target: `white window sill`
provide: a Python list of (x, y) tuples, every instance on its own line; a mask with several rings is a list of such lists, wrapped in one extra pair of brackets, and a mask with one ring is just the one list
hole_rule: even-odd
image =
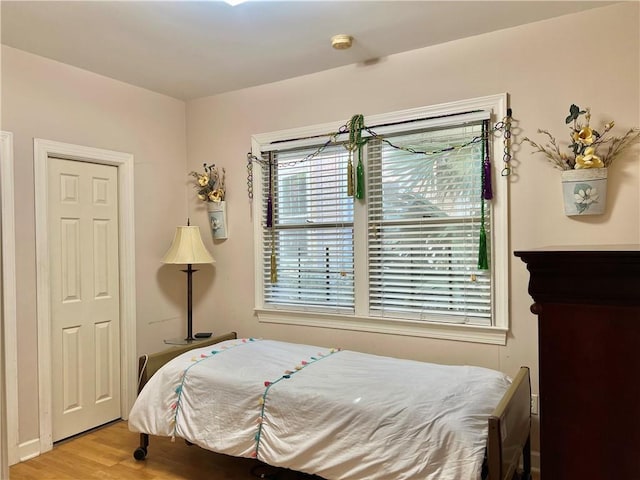
[(285, 324), (303, 326), (359, 331), (408, 336), (422, 337), (498, 345), (505, 345), (508, 329), (501, 327), (425, 322), (405, 320), (393, 320), (377, 318), (339, 315), (334, 314), (264, 309), (254, 309), (260, 323)]

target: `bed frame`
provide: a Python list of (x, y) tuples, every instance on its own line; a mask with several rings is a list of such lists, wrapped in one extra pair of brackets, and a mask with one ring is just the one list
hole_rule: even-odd
[[(529, 371), (528, 367), (521, 367), (508, 390), (488, 420), (489, 432), (487, 447), (487, 459), (488, 475), (485, 480), (512, 480), (516, 478), (523, 480), (531, 480), (530, 425), (531, 425), (530, 404), (531, 392)], [(169, 361), (187, 351), (198, 348), (237, 338), (236, 331), (224, 335), (216, 336), (204, 341), (177, 347), (139, 358), (139, 393), (153, 374)], [(140, 433), (140, 446), (135, 450), (133, 455), (136, 460), (142, 460), (146, 457), (149, 444), (149, 434)], [(519, 470), (521, 458), (523, 469)]]

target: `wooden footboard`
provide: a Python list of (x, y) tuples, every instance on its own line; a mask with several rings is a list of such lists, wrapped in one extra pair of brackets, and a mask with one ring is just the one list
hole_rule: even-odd
[(512, 480), (516, 473), (522, 456), (524, 469), (523, 480), (529, 480), (531, 475), (530, 456), (530, 429), (531, 423), (530, 404), (531, 392), (529, 371), (528, 367), (521, 367), (511, 386), (494, 411), (489, 420), (488, 458), (489, 474), (489, 480)]

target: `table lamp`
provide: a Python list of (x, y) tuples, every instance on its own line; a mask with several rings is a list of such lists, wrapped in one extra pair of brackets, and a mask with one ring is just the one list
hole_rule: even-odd
[(166, 264), (187, 264), (187, 270), (181, 270), (187, 274), (187, 335), (185, 339), (186, 343), (194, 341), (192, 321), (192, 274), (197, 271), (191, 267), (195, 264), (211, 264), (216, 262), (207, 250), (203, 243), (198, 226), (190, 226), (189, 221), (186, 226), (177, 226), (172, 244), (161, 261)]

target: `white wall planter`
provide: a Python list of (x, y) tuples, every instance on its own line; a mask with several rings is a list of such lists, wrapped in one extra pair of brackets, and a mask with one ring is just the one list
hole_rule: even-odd
[(207, 208), (212, 235), (214, 240), (228, 239), (228, 231), (226, 213), (226, 201), (221, 201), (219, 202), (207, 202)]
[(605, 213), (606, 203), (607, 181), (607, 168), (591, 168), (589, 169), (580, 169), (566, 170), (562, 171), (562, 184), (565, 215), (570, 216), (596, 215)]

